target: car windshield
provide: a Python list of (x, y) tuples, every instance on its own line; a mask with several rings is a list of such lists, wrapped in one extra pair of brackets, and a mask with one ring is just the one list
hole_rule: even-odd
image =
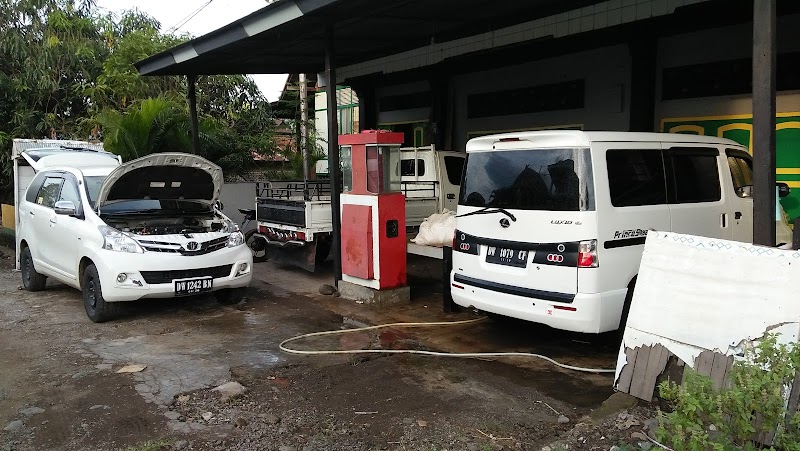
[(199, 213), (210, 212), (212, 207), (201, 202), (182, 200), (174, 200), (138, 199), (136, 200), (128, 200), (116, 201), (102, 206), (101, 211), (102, 215), (127, 214), (142, 214), (183, 213)]
[(589, 149), (538, 149), (528, 150), (473, 152), (468, 154), (461, 191), (460, 205), (478, 207), (530, 210), (567, 211), (592, 211), (595, 207), (592, 173)]

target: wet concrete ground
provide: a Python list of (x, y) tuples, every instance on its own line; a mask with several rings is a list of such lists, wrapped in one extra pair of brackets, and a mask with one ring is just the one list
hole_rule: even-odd
[[(122, 319), (101, 325), (88, 322), (77, 291), (54, 284), (39, 294), (19, 290), (19, 274), (10, 271), (10, 258), (2, 261), (0, 293), (0, 429), (17, 420), (24, 424), (19, 429), (0, 432), (0, 449), (116, 449), (162, 439), (172, 444), (187, 441), (192, 449), (278, 449), (283, 442), (301, 449), (318, 442), (317, 449), (399, 448), (422, 443), (461, 443), (462, 449), (481, 437), (463, 441), (464, 430), (478, 429), (487, 416), (497, 417), (496, 429), (515, 436), (516, 449), (556, 437), (564, 427), (555, 422), (554, 410), (574, 418), (597, 406), (612, 393), (610, 376), (561, 370), (544, 361), (517, 357), (486, 360), (470, 360), (400, 356), (336, 356), (304, 357), (282, 353), (277, 346), (283, 339), (310, 332), (339, 329), (347, 324), (459, 320), (477, 318), (473, 313), (443, 314), (441, 304), (440, 262), (416, 257), (409, 261), (412, 303), (383, 309), (317, 293), (320, 284), (332, 282), (329, 273), (313, 274), (267, 262), (256, 264), (254, 281), (244, 303), (231, 307), (218, 306), (211, 296), (139, 302), (128, 306)], [(297, 347), (339, 349), (367, 346), (406, 347), (453, 352), (525, 351), (544, 354), (570, 365), (612, 368), (618, 348), (612, 337), (571, 334), (521, 322), (488, 320), (469, 325), (353, 334), (298, 343)], [(218, 406), (208, 389), (231, 380), (242, 382), (249, 390), (244, 404)], [(353, 409), (382, 411), (355, 433), (336, 435), (353, 425)], [(282, 425), (270, 429), (257, 420), (267, 413), (284, 418)], [(116, 371), (128, 363), (146, 365), (145, 371), (117, 375)], [(399, 400), (382, 406), (378, 397), (394, 390)], [(426, 416), (425, 427), (410, 428), (407, 420)], [(21, 413), (32, 406), (44, 409), (40, 414)], [(203, 408), (216, 412), (213, 420), (204, 418)], [(348, 417), (344, 427), (330, 418)], [(469, 413), (462, 406), (474, 406)], [(509, 413), (512, 404), (520, 407)]]

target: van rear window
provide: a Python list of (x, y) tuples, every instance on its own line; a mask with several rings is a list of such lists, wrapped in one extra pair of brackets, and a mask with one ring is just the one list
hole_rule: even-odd
[(595, 198), (589, 149), (536, 149), (469, 153), (466, 160), (464, 179), (461, 189), (460, 205), (482, 207), (528, 210), (567, 211), (591, 211), (595, 209)]

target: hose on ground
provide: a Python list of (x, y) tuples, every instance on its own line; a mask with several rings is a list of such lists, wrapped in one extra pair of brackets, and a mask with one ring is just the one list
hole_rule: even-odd
[(492, 352), (458, 353), (418, 350), (374, 349), (338, 350), (303, 350), (288, 348), (287, 344), (296, 341), (313, 337), (351, 333), (393, 327), (418, 327), (463, 325), (483, 321), (486, 317), (476, 319), (447, 322), (426, 322), (394, 323), (350, 329), (323, 331), (304, 334), (282, 341), (279, 346), (282, 351), (293, 354), (304, 355), (361, 354), (365, 353), (382, 354), (411, 354), (442, 357), (469, 358), (498, 357), (532, 357), (544, 360), (560, 368), (582, 372), (595, 373), (614, 373), (616, 369), (592, 368), (585, 368), (561, 363), (549, 357), (540, 354), (521, 352)]

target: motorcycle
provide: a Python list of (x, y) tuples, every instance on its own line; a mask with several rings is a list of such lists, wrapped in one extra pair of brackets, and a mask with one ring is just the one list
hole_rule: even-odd
[[(253, 262), (262, 262), (267, 260), (267, 244), (265, 240), (256, 236), (257, 229), (252, 229), (245, 232), (244, 236), (246, 245), (249, 247), (253, 255)], [(244, 215), (240, 228), (241, 230), (245, 230), (248, 224), (256, 219), (256, 213), (255, 209), (238, 209), (240, 213)]]

